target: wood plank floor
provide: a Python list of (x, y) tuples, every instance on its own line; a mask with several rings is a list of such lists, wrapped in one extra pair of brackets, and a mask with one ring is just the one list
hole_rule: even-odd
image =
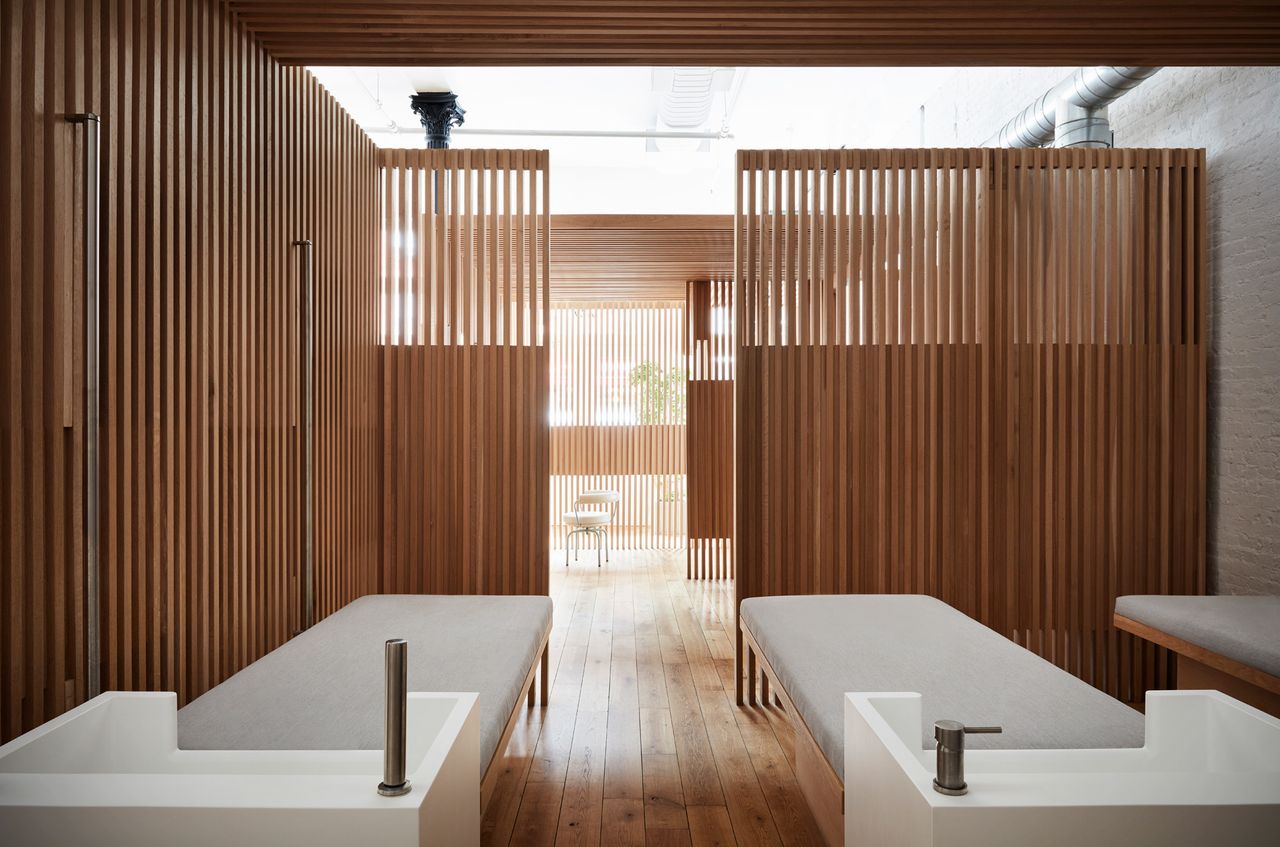
[(794, 740), (785, 714), (775, 706), (739, 709), (734, 703), (733, 656), (734, 634), (732, 581), (686, 581), (684, 550), (676, 551), (614, 551), (611, 563), (597, 569), (593, 550), (565, 569), (563, 551), (552, 551), (551, 593), (556, 606), (550, 660), (552, 678), (549, 706), (527, 710), (507, 749), (504, 771), (483, 821), (484, 845), (820, 845), (823, 841), (794, 780)]

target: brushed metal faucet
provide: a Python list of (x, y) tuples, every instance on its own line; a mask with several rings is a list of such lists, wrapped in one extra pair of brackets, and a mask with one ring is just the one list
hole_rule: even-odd
[(411, 784), (406, 775), (407, 687), (407, 641), (403, 639), (387, 639), (384, 650), (386, 702), (385, 721), (384, 769), (383, 781), (376, 788), (380, 795), (391, 797), (407, 794), (411, 789)]
[(964, 755), (966, 734), (977, 733), (1002, 733), (1002, 726), (966, 726), (961, 722), (950, 720), (937, 720), (934, 726), (936, 749), (936, 774), (933, 784), (934, 790), (947, 795), (964, 795), (968, 789), (964, 776)]

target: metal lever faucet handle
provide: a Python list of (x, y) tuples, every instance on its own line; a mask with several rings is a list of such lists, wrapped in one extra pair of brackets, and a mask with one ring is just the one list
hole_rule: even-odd
[(964, 765), (965, 735), (972, 733), (1002, 733), (1002, 726), (966, 726), (960, 722), (949, 720), (940, 720), (935, 722), (936, 758), (936, 774), (933, 784), (934, 789), (940, 793), (951, 795), (962, 795), (968, 792), (964, 776)]

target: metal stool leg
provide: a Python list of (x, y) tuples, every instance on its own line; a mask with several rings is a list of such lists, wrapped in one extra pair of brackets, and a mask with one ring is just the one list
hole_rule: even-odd
[(567, 531), (565, 536), (566, 548), (566, 568), (569, 567), (569, 548), (572, 531)]
[(597, 544), (597, 565), (599, 569), (601, 566), (601, 534), (598, 530), (595, 534)]

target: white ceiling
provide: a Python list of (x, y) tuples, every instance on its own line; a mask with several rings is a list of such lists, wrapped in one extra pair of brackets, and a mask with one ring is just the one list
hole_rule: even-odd
[[(737, 149), (916, 146), (915, 116), (920, 104), (956, 70), (951, 68), (738, 68), (716, 76), (732, 83), (714, 94), (708, 120), (698, 131), (731, 135), (706, 141), (649, 142), (643, 138), (574, 138), (539, 136), (474, 135), (454, 130), (452, 147), (546, 148), (552, 152), (552, 212), (560, 214), (605, 213), (733, 213), (733, 161)], [(463, 129), (641, 131), (655, 129), (660, 96), (671, 75), (640, 67), (554, 68), (314, 68), (310, 69), (380, 146), (423, 147), (425, 138), (408, 99), (417, 90), (453, 89), (467, 114)]]

